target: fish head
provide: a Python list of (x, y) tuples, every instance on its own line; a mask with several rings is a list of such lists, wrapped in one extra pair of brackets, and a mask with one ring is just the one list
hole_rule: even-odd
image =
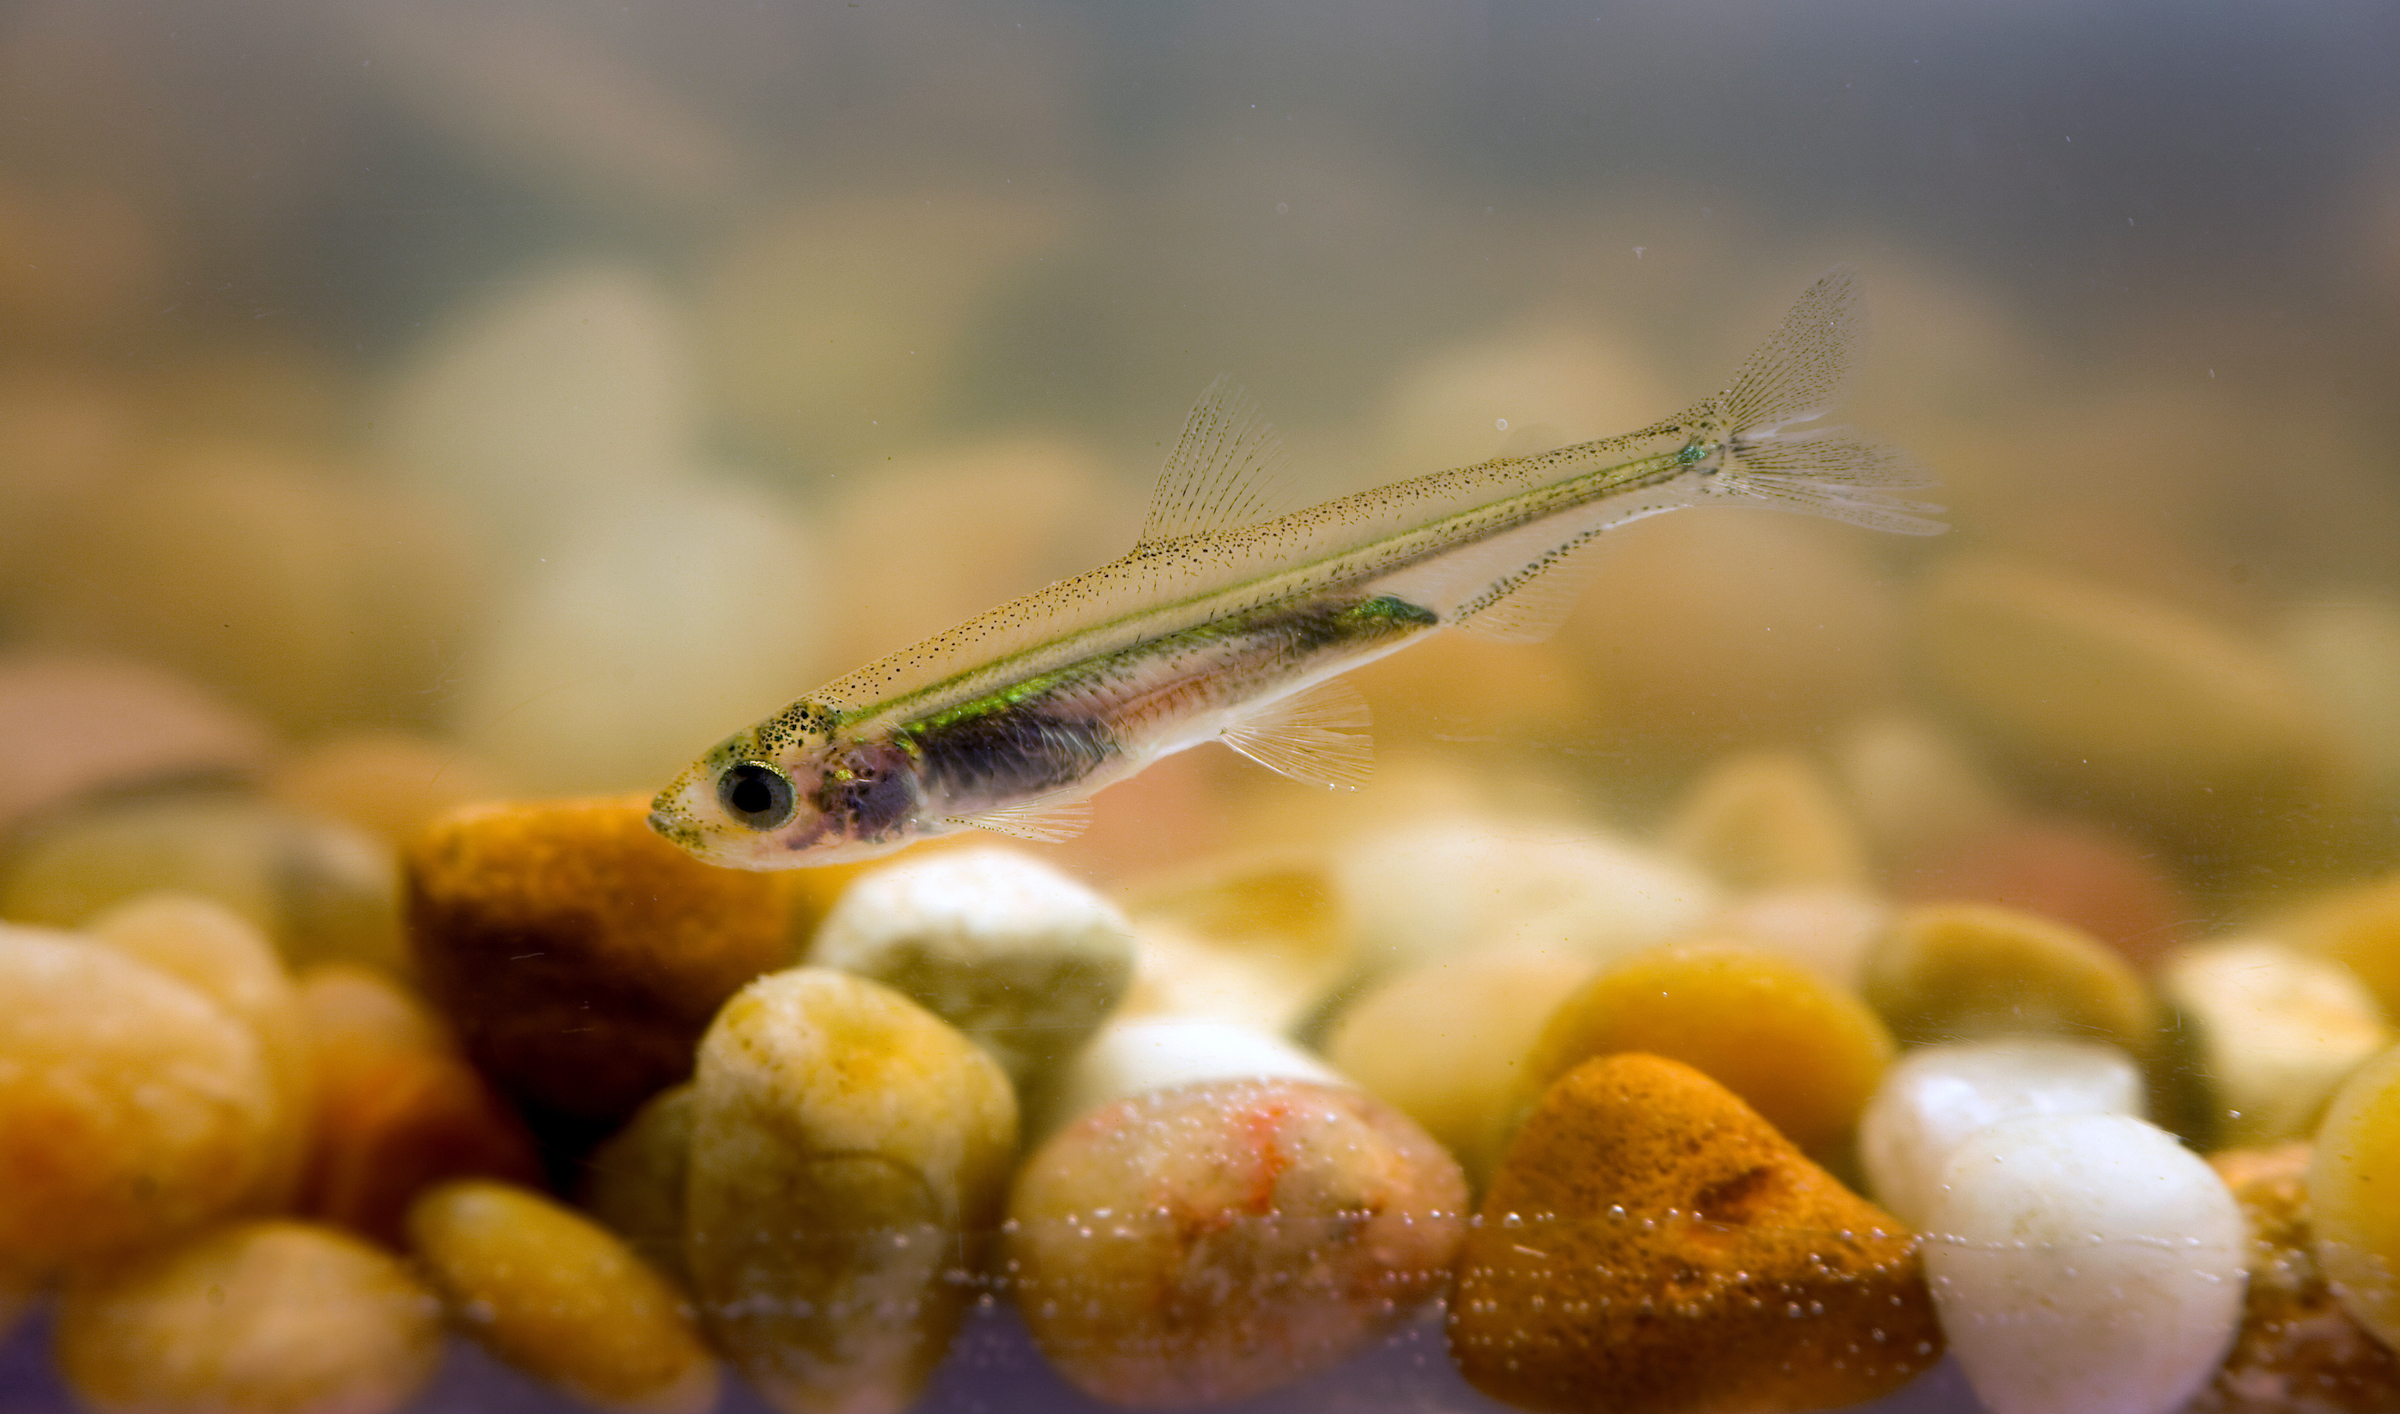
[(805, 701), (714, 746), (654, 798), (648, 822), (660, 835), (709, 864), (763, 870), (844, 862), (892, 852), (918, 836), (915, 756), (892, 743), (844, 739), (833, 710)]

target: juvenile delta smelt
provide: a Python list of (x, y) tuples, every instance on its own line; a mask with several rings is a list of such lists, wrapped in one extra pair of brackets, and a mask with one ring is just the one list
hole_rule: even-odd
[(1218, 739), (1269, 768), (1319, 786), (1355, 787), (1368, 771), (1365, 703), (1336, 676), (1450, 626), (1518, 642), (1541, 638), (1563, 618), (1582, 579), (1578, 552), (1610, 527), (1712, 501), (1802, 511), (1901, 534), (1938, 533), (1937, 508), (1897, 498), (1890, 490), (1926, 484), (1907, 460), (1836, 427), (1811, 426), (1832, 407), (1853, 361), (1863, 323), (1853, 271), (1841, 266), (1813, 284), (1727, 390), (1666, 421), (1624, 436), (1427, 475), (1274, 516), (1264, 498), (1281, 458), (1276, 438), (1245, 397), (1220, 380), (1199, 401), (1161, 475), (1138, 544), (1120, 560), (1030, 594), (841, 678), (714, 747), (656, 797), (650, 823), (664, 836), (711, 863), (765, 869), (862, 859), (969, 826), (1040, 840), (1069, 837), (1088, 819), (1088, 796), (1167, 754)]

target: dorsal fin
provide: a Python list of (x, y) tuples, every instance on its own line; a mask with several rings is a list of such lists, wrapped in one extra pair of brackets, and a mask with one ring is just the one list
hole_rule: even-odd
[(1372, 742), (1365, 730), (1372, 721), (1366, 701), (1354, 686), (1340, 679), (1330, 679), (1311, 688), (1272, 703), (1226, 728), (1221, 737), (1229, 746), (1265, 767), (1304, 783), (1330, 789), (1357, 789), (1366, 781), (1372, 767)]
[(957, 823), (1034, 842), (1058, 842), (1076, 837), (1087, 829), (1093, 816), (1089, 796), (1068, 796), (1062, 792), (971, 816), (958, 817)]
[(1253, 398), (1222, 374), (1209, 385), (1192, 410), (1156, 484), (1139, 543), (1147, 544), (1257, 523), (1280, 512), (1288, 464), (1280, 439)]

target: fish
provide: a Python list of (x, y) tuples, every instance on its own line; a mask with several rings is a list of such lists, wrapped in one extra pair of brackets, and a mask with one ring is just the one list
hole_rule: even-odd
[(1137, 544), (1121, 559), (1014, 600), (842, 677), (712, 747), (656, 795), (648, 821), (660, 835), (709, 863), (759, 870), (874, 858), (930, 837), (973, 828), (1040, 842), (1070, 838), (1088, 823), (1091, 796), (1167, 755), (1214, 741), (1310, 786), (1356, 789), (1371, 769), (1368, 707), (1342, 674), (1445, 630), (1530, 642), (1553, 631), (1575, 602), (1603, 532), (1658, 514), (1716, 504), (1767, 506), (1902, 534), (1940, 533), (1939, 508), (1894, 494), (1931, 483), (1909, 457), (1825, 422), (1858, 357), (1865, 322), (1856, 271), (1843, 265), (1818, 278), (1724, 390), (1675, 416), (1628, 434), (1416, 477), (1279, 515), (1275, 492), (1287, 465), (1275, 434), (1248, 395), (1220, 377), (1199, 400), (1161, 470)]

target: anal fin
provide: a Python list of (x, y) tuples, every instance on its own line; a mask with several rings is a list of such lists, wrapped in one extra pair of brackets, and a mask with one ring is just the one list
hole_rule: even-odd
[(1304, 783), (1330, 789), (1356, 789), (1363, 785), (1372, 770), (1372, 740), (1365, 730), (1372, 722), (1367, 702), (1352, 684), (1333, 678), (1304, 691), (1276, 701), (1224, 729), (1221, 737), (1229, 746), (1267, 768)]
[(970, 816), (957, 817), (957, 823), (1029, 841), (1051, 843), (1072, 839), (1087, 830), (1093, 816), (1089, 795), (1060, 792)]

